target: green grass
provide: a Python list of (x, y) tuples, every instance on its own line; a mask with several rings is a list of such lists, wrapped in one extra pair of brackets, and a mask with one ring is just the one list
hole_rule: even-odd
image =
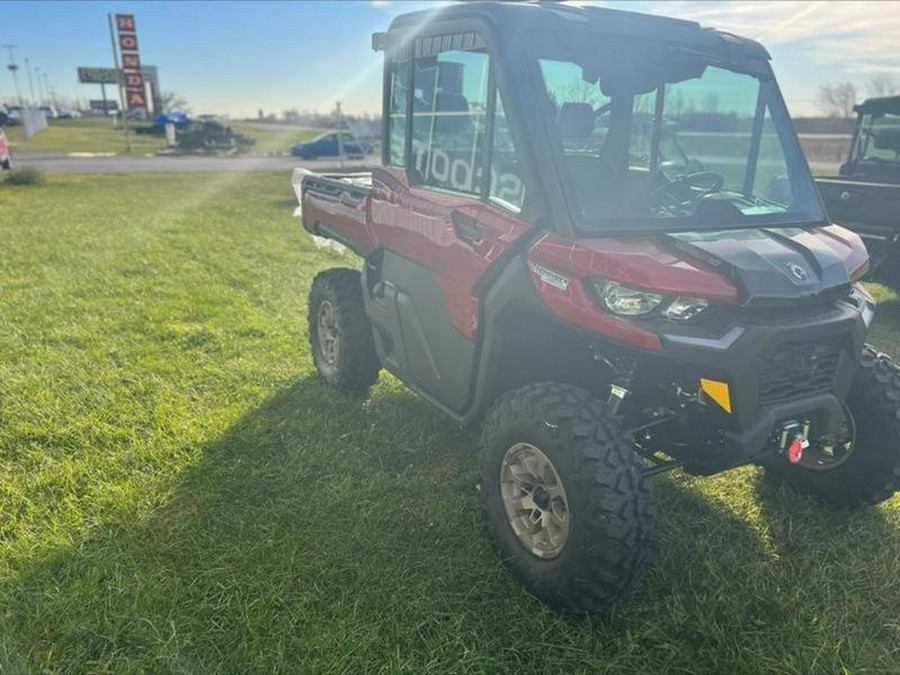
[[(114, 128), (111, 121), (93, 118), (65, 120), (51, 120), (48, 127), (30, 139), (25, 139), (21, 126), (5, 128), (13, 153), (20, 151), (67, 154), (77, 152), (125, 154), (126, 150), (124, 131), (119, 127)], [(258, 129), (239, 123), (224, 122), (236, 132), (256, 138), (256, 142), (250, 150), (257, 153), (287, 153), (293, 144), (319, 135), (323, 130), (286, 128)], [(148, 154), (165, 148), (165, 139), (159, 136), (137, 135), (131, 131), (131, 153), (136, 154)]]
[[(505, 572), (483, 534), (476, 498), (475, 440), (386, 375), (365, 403), (328, 391), (315, 380), (306, 343), (305, 295), (317, 270), (355, 262), (336, 253), (316, 251), (291, 217), (284, 174), (51, 176), (45, 187), (0, 187), (0, 458), (0, 673), (103, 673), (394, 672), (569, 673), (892, 673), (900, 671), (900, 499), (850, 515), (767, 487), (752, 467), (704, 480), (677, 473), (653, 479), (661, 519), (656, 566), (636, 594), (605, 619), (566, 619), (544, 608)], [(872, 287), (883, 301), (872, 340), (899, 354), (900, 302), (888, 289)]]
[(239, 123), (227, 123), (235, 133), (245, 134), (254, 138), (256, 142), (252, 148), (252, 152), (281, 153), (288, 153), (291, 146), (299, 142), (308, 140), (325, 132), (320, 129), (298, 129), (290, 128), (280, 129), (274, 128), (260, 129)]
[[(64, 120), (50, 120), (48, 127), (29, 139), (25, 139), (22, 126), (9, 127), (5, 128), (13, 155), (18, 151), (67, 154), (75, 152), (124, 154), (126, 150), (124, 131), (120, 126), (114, 128), (111, 121), (97, 118), (83, 118)], [(165, 139), (157, 136), (137, 135), (131, 132), (131, 153), (136, 154), (146, 154), (155, 152), (165, 147)]]

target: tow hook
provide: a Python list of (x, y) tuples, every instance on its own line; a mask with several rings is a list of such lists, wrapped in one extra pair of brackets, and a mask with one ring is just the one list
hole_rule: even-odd
[(799, 421), (792, 421), (785, 424), (782, 428), (780, 436), (780, 448), (782, 452), (786, 454), (787, 461), (791, 464), (797, 464), (802, 460), (803, 452), (809, 445), (808, 437), (810, 425), (809, 421), (797, 422)]
[(807, 440), (800, 437), (801, 436), (796, 436), (788, 448), (787, 455), (788, 462), (792, 464), (796, 464), (800, 462), (802, 458), (803, 450), (809, 444)]

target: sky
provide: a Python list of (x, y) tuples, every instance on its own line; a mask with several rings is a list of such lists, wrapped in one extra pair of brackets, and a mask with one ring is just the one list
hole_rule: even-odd
[[(433, 5), (424, 1), (258, 2), (165, 2), (41, 1), (0, 3), (0, 44), (14, 44), (23, 95), (30, 97), (24, 59), (42, 70), (59, 98), (100, 99), (100, 86), (77, 83), (77, 66), (113, 66), (107, 13), (133, 13), (136, 19), (142, 63), (158, 66), (161, 90), (176, 92), (188, 101), (193, 112), (256, 116), (258, 110), (278, 114), (290, 109), (328, 111), (340, 100), (347, 113), (380, 112), (382, 56), (371, 51), (371, 32), (386, 29), (394, 16)], [(862, 92), (869, 77), (881, 73), (893, 74), (900, 82), (900, 2), (684, 0), (627, 2), (612, 0), (593, 4), (696, 20), (706, 25), (760, 40), (772, 54), (773, 66), (793, 116), (814, 114), (816, 91), (821, 84), (849, 80)], [(0, 101), (15, 101), (12, 75), (4, 68), (0, 73)], [(9, 52), (0, 51), (0, 64), (9, 64)]]

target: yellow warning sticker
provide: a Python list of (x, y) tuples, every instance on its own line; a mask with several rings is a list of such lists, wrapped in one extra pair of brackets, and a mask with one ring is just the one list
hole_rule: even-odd
[(728, 413), (732, 412), (729, 387), (726, 382), (709, 379), (701, 378), (700, 382), (703, 392), (707, 395)]

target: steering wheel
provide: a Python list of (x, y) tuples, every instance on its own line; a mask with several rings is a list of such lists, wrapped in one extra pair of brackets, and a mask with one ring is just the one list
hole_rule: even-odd
[(705, 195), (719, 191), (723, 187), (725, 180), (722, 175), (714, 171), (705, 170), (696, 172), (682, 174), (650, 193), (651, 204), (655, 208), (674, 211), (680, 215), (689, 215), (690, 211), (694, 204)]

